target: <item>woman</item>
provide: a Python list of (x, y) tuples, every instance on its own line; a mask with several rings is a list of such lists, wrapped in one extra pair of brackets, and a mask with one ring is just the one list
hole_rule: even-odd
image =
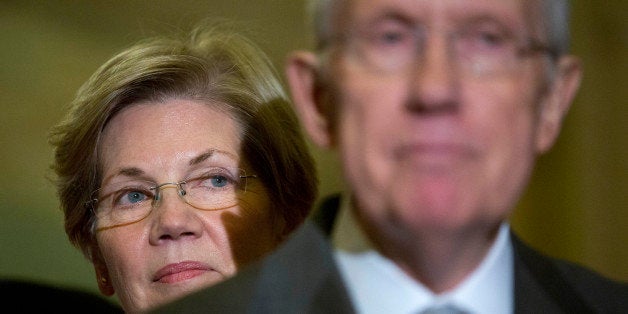
[(54, 169), (57, 175), (56, 186), (65, 218), (65, 228), (70, 240), (93, 263), (100, 291), (108, 297), (116, 293), (125, 312), (142, 312), (229, 277), (242, 267), (271, 251), (304, 220), (317, 196), (317, 179), (314, 165), (294, 114), (276, 73), (266, 56), (251, 42), (239, 35), (209, 27), (200, 27), (184, 38), (157, 38), (138, 43), (110, 59), (80, 88), (65, 119), (52, 129), (50, 139), (55, 151)]

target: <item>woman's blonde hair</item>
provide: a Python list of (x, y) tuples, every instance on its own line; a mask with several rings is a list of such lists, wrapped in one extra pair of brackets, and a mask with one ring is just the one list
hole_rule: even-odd
[(129, 105), (144, 101), (158, 102), (173, 98), (181, 98), (203, 102), (210, 106), (217, 106), (232, 117), (242, 132), (242, 157), (265, 186), (277, 216), (286, 222), (286, 232), (293, 230), (305, 219), (318, 195), (318, 181), (314, 163), (293, 110), (274, 67), (265, 54), (250, 40), (234, 31), (230, 25), (205, 22), (185, 36), (164, 36), (143, 40), (114, 56), (99, 68), (78, 91), (64, 119), (51, 129), (49, 140), (54, 149), (54, 161), (51, 167), (56, 175), (55, 183), (65, 219), (65, 229), (71, 243), (76, 246), (91, 260), (94, 252), (90, 251), (95, 240), (93, 231), (95, 216), (85, 205), (93, 191), (99, 188), (102, 179), (98, 151), (103, 129), (115, 115)]

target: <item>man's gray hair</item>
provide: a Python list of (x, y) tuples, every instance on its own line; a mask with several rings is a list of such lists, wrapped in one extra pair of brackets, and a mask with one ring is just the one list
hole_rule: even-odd
[[(542, 22), (547, 35), (548, 44), (558, 56), (569, 53), (569, 0), (539, 0), (541, 5), (540, 8), (543, 18)], [(342, 0), (307, 0), (307, 9), (309, 16), (309, 22), (314, 32), (315, 45), (317, 49), (321, 49), (325, 47), (333, 34), (332, 24), (334, 14), (337, 14), (338, 5)]]

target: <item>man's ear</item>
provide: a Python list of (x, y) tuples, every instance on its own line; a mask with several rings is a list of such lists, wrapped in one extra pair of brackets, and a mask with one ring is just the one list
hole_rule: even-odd
[(322, 106), (318, 88), (317, 76), (319, 58), (313, 53), (304, 51), (298, 51), (289, 55), (286, 62), (286, 74), (295, 109), (305, 130), (314, 143), (323, 148), (330, 148), (332, 144), (329, 118), (325, 113)]
[(540, 106), (538, 130), (536, 141), (537, 152), (543, 153), (549, 150), (554, 144), (561, 130), (563, 120), (569, 110), (580, 85), (582, 74), (582, 70), (580, 60), (573, 56), (563, 56), (558, 61), (555, 76), (548, 91), (547, 96)]
[(92, 262), (95, 270), (96, 278), (100, 292), (106, 296), (110, 296), (114, 294), (115, 290), (112, 284), (111, 279), (108, 272), (108, 269), (97, 248), (93, 248), (93, 253)]

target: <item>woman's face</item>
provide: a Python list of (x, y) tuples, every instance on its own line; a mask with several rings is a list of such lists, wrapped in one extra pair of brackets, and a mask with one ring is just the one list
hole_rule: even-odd
[[(98, 249), (103, 258), (94, 260), (100, 290), (106, 295), (117, 293), (125, 312), (142, 311), (223, 280), (235, 273), (240, 266), (257, 259), (274, 248), (280, 239), (269, 198), (259, 178), (248, 178), (245, 193), (240, 190), (234, 206), (216, 210), (203, 210), (186, 203), (183, 198), (192, 203), (191, 191), (184, 198), (176, 185), (164, 185), (159, 190), (159, 201), (154, 202), (149, 213), (127, 223), (98, 218), (96, 224)], [(155, 186), (165, 183), (175, 183), (218, 169), (245, 168), (247, 176), (253, 174), (240, 155), (241, 145), (240, 131), (231, 117), (203, 103), (180, 99), (170, 99), (163, 102), (139, 103), (126, 108), (112, 119), (104, 130), (100, 150), (103, 173), (102, 188), (120, 192), (120, 187), (137, 186), (148, 180)], [(98, 206), (118, 206), (117, 210), (135, 210), (134, 205), (154, 197), (155, 189), (125, 190), (106, 199), (104, 194)], [(223, 177), (213, 177), (205, 182), (211, 188), (223, 188), (226, 182)], [(192, 184), (186, 183), (181, 189), (192, 189)]]

